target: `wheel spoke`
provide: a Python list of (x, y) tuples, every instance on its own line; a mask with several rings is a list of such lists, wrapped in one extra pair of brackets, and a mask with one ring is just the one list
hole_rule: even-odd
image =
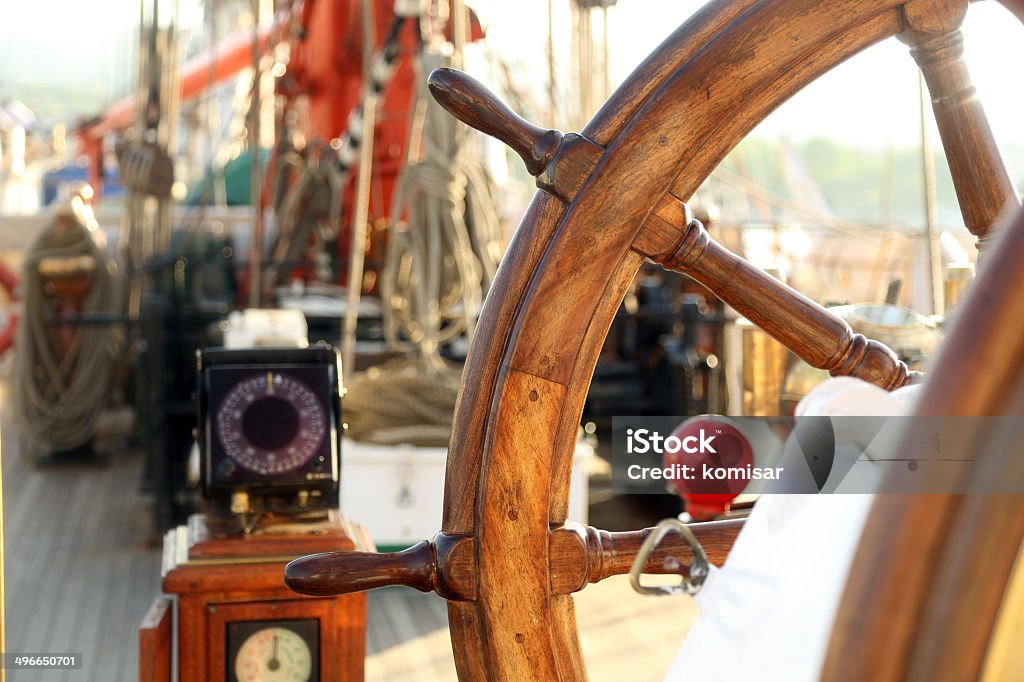
[(978, 239), (979, 249), (985, 243), (995, 225), (1009, 207), (1019, 207), (1020, 200), (994, 138), (981, 101), (977, 94), (964, 58), (963, 37), (959, 29), (966, 9), (967, 2), (940, 2), (936, 0), (919, 0), (907, 4), (904, 9), (906, 29), (900, 38), (911, 46), (911, 53), (921, 70), (927, 84), (937, 124), (966, 228)]
[[(294, 560), (286, 567), (286, 582), (293, 591), (316, 596), (330, 596), (392, 586), (405, 586), (424, 592), (434, 592), (452, 602), (472, 602), (478, 599), (478, 566), (476, 538), (468, 535), (447, 535), (439, 532), (431, 541), (423, 541), (401, 552), (387, 553), (349, 551), (320, 553)], [(628, 573), (641, 546), (653, 529), (649, 528), (636, 531), (613, 532), (572, 524), (553, 529), (547, 536), (551, 595), (567, 595), (609, 577)], [(743, 518), (690, 524), (689, 527), (713, 564), (723, 564), (744, 522)], [(668, 561), (687, 556), (689, 551), (681, 538), (669, 535), (660, 544), (649, 560), (644, 572), (652, 574), (685, 573), (686, 563)], [(507, 562), (511, 571), (524, 571), (523, 563)]]
[(685, 203), (669, 192), (648, 219), (634, 243), (634, 249), (670, 270), (686, 274), (710, 289), (714, 294), (764, 330), (809, 364), (837, 375), (857, 377), (889, 390), (917, 381), (921, 375), (909, 371), (892, 350), (882, 344), (855, 333), (843, 319), (726, 249), (713, 240), (698, 220), (693, 220)]
[[(566, 594), (580, 590), (590, 583), (596, 583), (611, 576), (629, 573), (632, 564), (644, 541), (654, 529), (650, 528), (637, 531), (610, 532), (592, 527), (566, 526), (552, 531), (549, 540), (549, 556), (552, 594)], [(741, 519), (688, 524), (689, 528), (703, 548), (712, 564), (722, 565), (745, 521)], [(651, 574), (685, 574), (689, 565), (678, 560), (691, 555), (684, 538), (674, 535), (667, 535), (648, 559), (644, 572)]]

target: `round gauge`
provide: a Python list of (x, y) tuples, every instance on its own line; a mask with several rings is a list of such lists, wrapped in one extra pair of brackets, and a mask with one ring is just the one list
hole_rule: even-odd
[(237, 679), (241, 682), (308, 682), (312, 676), (313, 665), (310, 647), (298, 633), (285, 627), (266, 627), (252, 634), (242, 644), (235, 658), (234, 666)]
[(230, 388), (221, 402), (215, 417), (216, 434), (227, 456), (243, 468), (262, 475), (272, 475), (290, 472), (307, 463), (319, 450), (325, 435), (327, 418), (324, 408), (314, 392), (303, 382), (293, 377), (277, 372), (269, 371), (240, 382)]

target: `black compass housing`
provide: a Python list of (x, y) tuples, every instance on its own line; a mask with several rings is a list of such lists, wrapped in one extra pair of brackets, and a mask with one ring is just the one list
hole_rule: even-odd
[(338, 506), (342, 388), (340, 355), (327, 344), (305, 348), (205, 349), (198, 353), (198, 428), (203, 496), (208, 501), (222, 505), (238, 493), (246, 493), (254, 511), (285, 512), (331, 508)]

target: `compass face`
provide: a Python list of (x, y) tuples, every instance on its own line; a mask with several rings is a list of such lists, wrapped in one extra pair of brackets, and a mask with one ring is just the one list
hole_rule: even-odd
[(269, 476), (291, 472), (304, 465), (319, 452), (327, 429), (327, 416), (322, 404), (310, 387), (296, 377), (269, 370), (236, 383), (225, 395), (218, 408), (215, 419), (215, 432), (225, 454), (242, 468), (260, 475)]
[(298, 349), (206, 349), (200, 357), (199, 389), (197, 400), (204, 498), (219, 505), (241, 491), (258, 500), (261, 511), (287, 512), (316, 508), (335, 503), (339, 479), (341, 400), (340, 369), (335, 350), (325, 347)]

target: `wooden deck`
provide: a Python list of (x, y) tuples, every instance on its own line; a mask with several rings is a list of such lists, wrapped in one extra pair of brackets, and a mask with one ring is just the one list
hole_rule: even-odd
[[(78, 671), (8, 671), (9, 682), (128, 682), (137, 676), (136, 628), (159, 589), (160, 549), (150, 544), (149, 499), (140, 493), (141, 457), (126, 447), (126, 439), (115, 418), (98, 446), (106, 455), (105, 462), (38, 468), (20, 452), (17, 435), (6, 415), (11, 395), (0, 383), (0, 406), (5, 414), (0, 426), (3, 458), (3, 491), (5, 531), (7, 652), (46, 653), (81, 652), (84, 664)], [(594, 682), (629, 679), (633, 682), (660, 680), (695, 613), (689, 599), (644, 598), (634, 594), (621, 577), (587, 589), (576, 598), (585, 653)], [(435, 596), (397, 588), (369, 593), (367, 680), (385, 682), (455, 680), (454, 664), (448, 637), (445, 603)]]
[[(160, 549), (146, 544), (152, 532), (147, 500), (140, 495), (141, 459), (118, 447), (118, 438), (105, 439), (106, 460), (100, 463), (39, 468), (22, 452), (16, 433), (6, 418), (0, 429), (3, 463), (6, 601), (5, 608), (7, 651), (30, 653), (82, 653), (83, 669), (63, 672), (45, 671), (7, 671), (12, 682), (48, 682), (52, 680), (127, 682), (138, 676), (135, 629), (159, 589)], [(9, 391), (0, 395), (0, 404), (9, 407)]]

